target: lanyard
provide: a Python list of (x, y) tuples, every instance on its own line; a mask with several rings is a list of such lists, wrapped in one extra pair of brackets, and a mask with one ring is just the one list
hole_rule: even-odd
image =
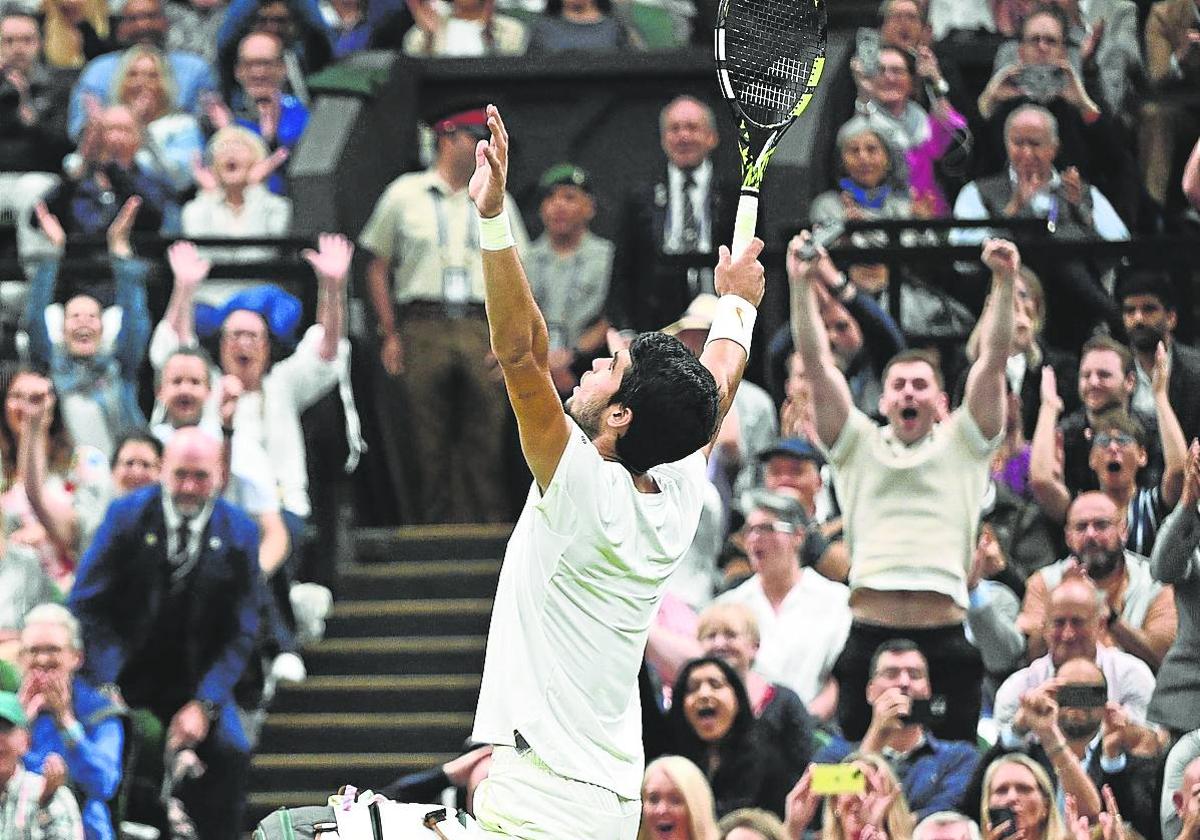
[[(449, 231), (447, 215), (445, 204), (445, 197), (436, 186), (431, 186), (429, 190), (434, 209), (438, 232), (438, 242), (443, 259), (446, 260), (446, 250), (449, 244)], [(472, 202), (466, 201), (465, 238), (463, 250), (460, 254), (461, 261), (465, 263), (467, 253), (478, 249), (477, 230), (477, 225), (473, 224), (475, 214)]]

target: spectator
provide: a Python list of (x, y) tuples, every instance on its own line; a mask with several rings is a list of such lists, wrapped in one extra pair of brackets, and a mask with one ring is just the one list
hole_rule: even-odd
[(978, 826), (972, 819), (955, 811), (948, 810), (930, 814), (919, 821), (913, 832), (913, 840), (983, 840)]
[(1175, 641), (1160, 664), (1148, 715), (1150, 719), (1167, 727), (1176, 738), (1195, 727), (1193, 710), (1200, 707), (1200, 673), (1194, 665), (1200, 657), (1200, 555), (1193, 551), (1200, 543), (1200, 518), (1197, 507), (1200, 496), (1200, 447), (1193, 443), (1188, 459), (1180, 502), (1173, 513), (1164, 521), (1151, 556), (1150, 571), (1156, 580), (1174, 589), (1174, 601), (1178, 620)]
[(241, 46), (250, 33), (263, 33), (275, 36), (280, 43), (280, 59), (287, 90), (307, 107), (309, 100), (305, 77), (322, 69), (329, 63), (333, 54), (332, 34), (322, 15), (317, 0), (231, 0), (217, 36), (217, 42), (222, 88), (237, 113), (249, 107), (251, 103), (238, 101), (239, 97), (232, 84), (236, 74), (235, 59), (240, 58)]
[(538, 182), (541, 195), (539, 214), (544, 226), (544, 233), (531, 244), (523, 261), (532, 292), (546, 320), (550, 343), (552, 377), (561, 396), (567, 397), (596, 356), (606, 351), (606, 336), (609, 325), (603, 309), (608, 296), (613, 258), (613, 243), (590, 232), (596, 209), (591, 180), (586, 170), (564, 162), (545, 171)]
[(928, 660), (933, 691), (946, 696), (948, 716), (935, 731), (940, 738), (972, 738), (979, 715), (981, 663), (977, 650), (967, 642), (963, 624), (968, 604), (967, 582), (992, 452), (1005, 425), (1004, 371), (1012, 336), (1015, 280), (1021, 261), (1014, 245), (996, 239), (986, 243), (982, 257), (993, 273), (992, 302), (985, 310), (988, 321), (962, 407), (940, 423), (947, 402), (936, 363), (927, 354), (911, 351), (896, 356), (885, 370), (879, 409), (890, 421), (882, 430), (854, 406), (845, 380), (833, 363), (811, 284), (811, 266), (799, 254), (804, 240), (798, 236), (789, 244), (787, 270), (792, 289), (792, 328), (812, 388), (816, 430), (835, 472), (850, 560), (853, 626), (834, 671), (840, 686), (839, 718), (847, 738), (861, 737), (870, 721), (865, 696), (871, 658), (879, 645), (893, 637), (912, 637)]
[(703, 768), (712, 789), (718, 817), (740, 807), (761, 807), (782, 817), (785, 797), (798, 777), (785, 764), (778, 745), (766, 741), (753, 716), (744, 686), (732, 667), (717, 657), (704, 657), (690, 662), (682, 668), (673, 688), (673, 703), (667, 717), (667, 725), (675, 746), (675, 752)]
[(520, 55), (526, 51), (528, 34), (525, 25), (515, 18), (494, 12), (495, 4), (489, 0), (452, 0), (447, 11), (443, 11), (430, 0), (408, 0), (408, 6), (416, 23), (403, 37), (403, 50), (407, 55), (417, 57), (472, 57), (494, 55)]
[[(1020, 218), (1045, 218), (1058, 236), (1069, 239), (1127, 240), (1130, 233), (1107, 199), (1097, 188), (1088, 185), (1073, 166), (1061, 173), (1053, 165), (1059, 149), (1059, 122), (1050, 111), (1038, 105), (1022, 105), (1009, 113), (1003, 125), (1008, 164), (1005, 171), (969, 182), (959, 194), (954, 207), (955, 219)], [(1047, 307), (1050, 312), (1070, 312), (1075, 315), (1066, 326), (1061, 320), (1050, 323), (1049, 342), (1071, 348), (1083, 342), (1096, 324), (1115, 320), (1115, 308), (1093, 269), (1079, 261), (1057, 265), (1052, 272), (1059, 281), (1048, 290)], [(951, 241), (961, 244), (987, 236), (987, 230), (952, 231)]]
[[(69, 86), (65, 74), (51, 69), (42, 61), (40, 36), (37, 19), (30, 14), (7, 8), (0, 10), (0, 88), (0, 173), (34, 171), (58, 172), (63, 156), (70, 148), (66, 135), (66, 108)], [(15, 188), (15, 184), (0, 179), (6, 190)]]
[(111, 484), (114, 498), (119, 498), (148, 485), (158, 483), (160, 476), (162, 456), (162, 443), (153, 435), (144, 431), (136, 431), (127, 434), (116, 443), (111, 463)]
[(201, 55), (210, 67), (216, 67), (218, 63), (218, 33), (227, 11), (227, 0), (182, 0), (182, 2), (168, 2), (164, 8), (168, 24), (165, 49), (172, 52), (179, 50), (190, 51)]
[(785, 823), (793, 840), (803, 837), (804, 830), (812, 821), (824, 798), (821, 840), (848, 840), (886, 837), (890, 840), (911, 840), (915, 820), (909, 808), (899, 782), (886, 761), (879, 755), (853, 753), (842, 763), (854, 765), (858, 775), (865, 779), (865, 787), (862, 793), (839, 794), (825, 797), (812, 793), (812, 770), (807, 771), (790, 793)]
[(0, 836), (7, 840), (77, 840), (84, 832), (78, 807), (69, 789), (63, 786), (61, 777), (53, 780), (23, 769), (22, 760), (29, 747), (28, 723), (17, 695), (11, 692), (0, 692), (0, 789), (4, 803), (4, 822), (0, 824)]
[(1162, 806), (1162, 835), (1164, 839), (1193, 840), (1200, 836), (1200, 758), (1196, 754), (1196, 732), (1192, 732), (1177, 744), (1169, 753), (1163, 787)]
[[(475, 234), (476, 213), (465, 190), (475, 167), (475, 144), (488, 135), (483, 109), (454, 113), (434, 123), (438, 158), (429, 170), (400, 176), (381, 196), (359, 239), (372, 254), (366, 275), (382, 341), (381, 363), (388, 378), (377, 403), (383, 428), (394, 428), (394, 419), (401, 410), (412, 416), (412, 452), (403, 452), (395, 435), (385, 436), (385, 455), (394, 488), (400, 493), (416, 467), (420, 489), (420, 522), (505, 521), (510, 515), (500, 474), (506, 409), (502, 388), (489, 361), (490, 343), (483, 304), (482, 262)], [(518, 249), (527, 248), (527, 238), (518, 213), (511, 216)], [(403, 392), (404, 408), (399, 408), (397, 391)]]
[(155, 47), (137, 44), (124, 52), (113, 78), (115, 103), (128, 107), (140, 127), (143, 141), (139, 154), (140, 162), (145, 169), (169, 182), (178, 194), (187, 191), (193, 184), (192, 172), (194, 161), (203, 151), (203, 138), (196, 117), (175, 109), (172, 92), (175, 84), (164, 54)]
[(717, 840), (713, 793), (705, 776), (694, 763), (680, 756), (666, 756), (653, 760), (646, 768), (642, 790), (642, 819), (636, 840)]
[(1200, 437), (1200, 406), (1189, 396), (1200, 391), (1200, 351), (1176, 340), (1177, 314), (1171, 280), (1164, 271), (1132, 268), (1119, 271), (1113, 295), (1120, 306), (1125, 337), (1134, 356), (1135, 386), (1130, 405), (1143, 415), (1156, 415), (1156, 401), (1152, 375), (1155, 368), (1156, 352), (1160, 343), (1166, 347), (1169, 374), (1167, 393), (1186, 442)]
[(978, 755), (972, 743), (961, 741), (941, 741), (926, 730), (926, 723), (933, 721), (915, 708), (916, 701), (929, 701), (929, 708), (944, 711), (944, 699), (932, 697), (926, 660), (914, 643), (905, 639), (893, 639), (881, 645), (874, 655), (865, 697), (872, 708), (871, 722), (861, 742), (853, 743), (837, 736), (817, 753), (817, 763), (833, 763), (845, 760), (851, 752), (885, 755), (899, 780), (904, 798), (918, 820), (928, 815), (954, 806), (962, 796), (978, 762)]
[(849, 592), (843, 584), (833, 582), (798, 562), (808, 535), (808, 519), (797, 501), (788, 497), (762, 491), (748, 494), (745, 515), (745, 542), (755, 576), (719, 597), (718, 604), (744, 604), (754, 613), (763, 640), (754, 662), (760, 674), (795, 691), (814, 716), (827, 721), (838, 707), (839, 688), (833, 669), (850, 630)]
[(784, 824), (773, 814), (762, 809), (739, 809), (724, 816), (718, 824), (718, 840), (789, 840)]
[[(31, 359), (48, 369), (62, 400), (66, 425), (75, 443), (93, 446), (110, 458), (115, 440), (128, 431), (146, 426), (145, 419), (137, 402), (137, 378), (146, 350), (149, 322), (145, 283), (149, 265), (133, 257), (129, 236), (142, 202), (136, 197), (128, 198), (108, 228), (107, 236), (115, 277), (115, 305), (120, 307), (120, 327), (115, 336), (115, 317), (111, 316), (107, 326), (101, 304), (94, 294), (85, 293), (73, 295), (62, 308), (52, 307), (60, 262), (56, 258), (43, 261), (30, 285), (23, 321)], [(62, 249), (66, 237), (56, 217), (39, 203), (36, 217), (57, 251)]]
[[(721, 180), (710, 158), (719, 141), (714, 114), (708, 106), (691, 96), (676, 97), (659, 112), (660, 143), (668, 161), (664, 171), (659, 170), (653, 183), (642, 184), (626, 195), (622, 210), (614, 269), (610, 317), (616, 326), (640, 331), (656, 330), (678, 318), (699, 292), (714, 292), (711, 269), (681, 266), (678, 257), (693, 255), (693, 265), (702, 261), (698, 255), (712, 255), (718, 243), (730, 240), (736, 203), (736, 186)], [(705, 257), (703, 265), (713, 264)]]
[[(882, 44), (897, 47), (917, 57), (920, 65), (924, 68), (941, 70), (939, 82), (936, 78), (925, 78), (925, 96), (928, 101), (935, 101), (940, 97), (948, 98), (956, 109), (965, 115), (973, 114), (974, 104), (966, 92), (966, 84), (955, 60), (936, 44), (933, 15), (937, 12), (938, 0), (884, 0), (879, 7), (879, 37)], [(941, 40), (947, 23), (944, 14), (939, 14), (937, 39)], [(969, 7), (971, 2), (959, 3)], [(925, 55), (928, 49), (932, 55)]]
[(611, 0), (548, 0), (543, 15), (532, 24), (527, 51), (531, 54), (554, 53), (568, 51), (609, 51), (630, 49), (640, 45), (635, 34), (630, 30), (622, 19), (614, 15)]
[(399, 49), (404, 32), (413, 25), (412, 15), (406, 3), (395, 0), (330, 0), (321, 4), (322, 13), (333, 40), (333, 57), (338, 61), (356, 52), (368, 49)]
[(257, 527), (247, 515), (217, 497), (221, 479), (221, 445), (197, 428), (179, 431), (165, 450), (162, 485), (140, 490), (114, 503), (82, 562), (69, 604), (82, 625), (85, 644), (85, 674), (100, 685), (114, 684), (130, 708), (146, 708), (165, 726), (168, 751), (194, 749), (206, 770), (175, 789), (202, 840), (232, 837), (241, 830), (249, 749), (232, 696), (233, 686), (243, 671), (257, 631), (256, 586)]
[[(1162, 0), (1153, 4), (1145, 28), (1146, 67), (1151, 92), (1167, 94), (1194, 89), (1200, 77), (1200, 22), (1194, 0)], [(1169, 211), (1178, 200), (1171, 183), (1176, 169), (1178, 152), (1200, 130), (1200, 110), (1193, 101), (1190, 105), (1185, 99), (1172, 99), (1168, 96), (1164, 101), (1150, 101), (1143, 104), (1139, 122), (1138, 144), (1143, 182), (1150, 199)]]
[[(290, 199), (272, 193), (263, 183), (287, 155), (285, 150), (269, 154), (266, 144), (256, 133), (239, 125), (229, 125), (214, 134), (207, 146), (209, 165), (199, 178), (201, 189), (193, 200), (184, 205), (182, 212), (182, 231), (186, 237), (281, 237), (288, 233), (292, 215)], [(274, 259), (278, 250), (268, 247), (245, 247), (225, 248), (205, 247), (200, 253), (210, 261), (234, 263)], [(253, 281), (210, 279), (196, 291), (199, 302), (220, 306), (231, 296), (254, 285)]]
[[(98, 56), (85, 66), (71, 94), (68, 122), (68, 131), (71, 138), (78, 141), (90, 117), (88, 101), (108, 102), (112, 87), (112, 81), (124, 53), (119, 51)], [(173, 109), (201, 117), (203, 95), (216, 91), (216, 83), (209, 65), (201, 56), (182, 50), (173, 50), (165, 53), (176, 87)], [(139, 43), (163, 49), (169, 25), (162, 9), (162, 0), (127, 0), (122, 7), (115, 35), (123, 50)]]
[(986, 519), (988, 513), (985, 501), (985, 520), (981, 529), (967, 581), (969, 604), (966, 622), (970, 640), (979, 651), (985, 669), (984, 696), (990, 701), (997, 687), (1021, 662), (1025, 652), (1026, 639), (1014, 625), (1020, 610), (1020, 601), (1010, 582), (1013, 576), (996, 530)]
[(1082, 658), (1095, 661), (1104, 674), (1109, 700), (1119, 704), (1134, 721), (1143, 722), (1154, 683), (1153, 674), (1143, 661), (1121, 650), (1099, 643), (1105, 628), (1096, 585), (1085, 577), (1074, 575), (1067, 578), (1050, 592), (1045, 623), (1045, 642), (1048, 652), (1008, 678), (997, 692), (994, 715), (1003, 737), (1007, 726), (1010, 743), (1027, 735), (1029, 731), (1013, 724), (1022, 695), (1046, 683), (1064, 663), (1071, 659)]
[(1065, 829), (1058, 807), (1052, 782), (1044, 769), (1033, 760), (1022, 754), (1014, 753), (998, 758), (988, 765), (983, 781), (980, 805), (980, 826), (985, 836), (990, 837), (1001, 827), (990, 823), (991, 808), (1009, 808), (1013, 813), (1014, 828), (1024, 840), (1063, 840), (1070, 836)]
[(124, 752), (124, 709), (76, 673), (82, 664), (83, 648), (78, 622), (67, 609), (57, 604), (44, 604), (31, 610), (25, 617), (21, 638), (21, 662), (25, 674), (19, 695), (29, 722), (30, 746), (24, 758), (26, 770), (52, 776), (55, 765), (64, 770), (72, 785), (81, 792), (84, 836), (88, 840), (112, 840), (117, 836), (108, 803), (116, 797), (122, 779)]
[(46, 62), (51, 67), (75, 70), (82, 68), (86, 62), (113, 49), (109, 36), (109, 6), (101, 0), (44, 0), (41, 5), (44, 16), (42, 27), (45, 43)]

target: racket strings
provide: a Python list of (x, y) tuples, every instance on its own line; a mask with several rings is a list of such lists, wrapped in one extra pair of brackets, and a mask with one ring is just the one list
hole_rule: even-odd
[(774, 126), (787, 121), (800, 98), (807, 90), (814, 63), (822, 53), (824, 27), (818, 7), (805, 0), (731, 0), (725, 23), (725, 67), (738, 102), (748, 119), (763, 126)]

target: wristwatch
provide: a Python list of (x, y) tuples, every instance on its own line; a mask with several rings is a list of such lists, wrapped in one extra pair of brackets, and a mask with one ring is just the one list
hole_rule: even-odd
[(950, 87), (947, 81), (943, 78), (939, 78), (936, 83), (931, 83), (930, 87), (937, 96), (941, 98), (947, 97), (950, 91)]

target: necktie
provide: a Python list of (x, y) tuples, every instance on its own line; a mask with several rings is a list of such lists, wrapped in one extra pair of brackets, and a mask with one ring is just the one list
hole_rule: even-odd
[(174, 549), (169, 558), (171, 566), (171, 581), (173, 585), (178, 585), (189, 573), (194, 563), (190, 555), (189, 547), (191, 526), (191, 520), (183, 517), (177, 529)]
[(690, 171), (685, 173), (681, 192), (682, 206), (682, 219), (681, 240), (682, 252), (696, 252), (699, 238), (699, 225), (692, 198), (692, 190), (696, 185), (694, 174)]

